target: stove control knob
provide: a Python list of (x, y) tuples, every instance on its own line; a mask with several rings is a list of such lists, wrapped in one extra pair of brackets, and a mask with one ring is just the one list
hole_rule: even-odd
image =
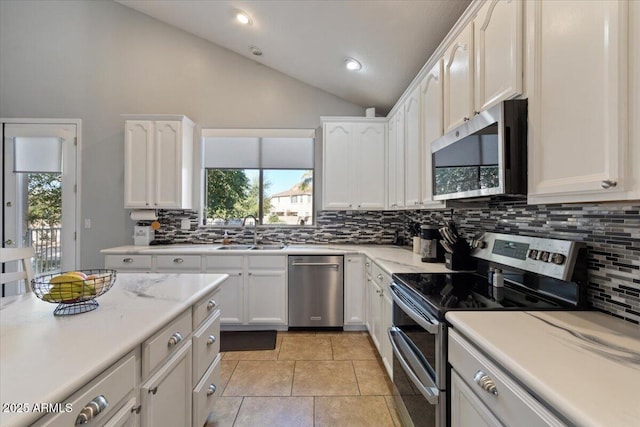
[(550, 253), (546, 251), (542, 251), (540, 254), (539, 259), (544, 262), (549, 262)]
[(530, 249), (528, 255), (527, 255), (529, 259), (535, 260), (539, 257), (538, 256), (539, 251), (534, 249)]
[(565, 261), (566, 260), (566, 256), (560, 253), (553, 253), (551, 256), (551, 262), (558, 265), (562, 265)]

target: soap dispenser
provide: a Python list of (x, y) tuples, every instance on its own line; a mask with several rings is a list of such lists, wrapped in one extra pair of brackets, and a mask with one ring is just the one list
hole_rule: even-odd
[(227, 231), (225, 230), (222, 243), (224, 245), (229, 245), (230, 243), (230, 241), (229, 236)]

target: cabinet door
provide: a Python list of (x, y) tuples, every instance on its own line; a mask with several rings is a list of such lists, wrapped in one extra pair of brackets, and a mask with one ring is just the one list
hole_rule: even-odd
[(252, 324), (287, 324), (287, 310), (286, 299), (287, 297), (286, 272), (278, 270), (251, 270), (247, 276), (247, 290), (248, 294), (247, 303), (247, 323)]
[(422, 138), (421, 142), (422, 150), (422, 204), (427, 207), (442, 207), (444, 202), (432, 200), (433, 191), (432, 160), (431, 143), (443, 135), (443, 102), (442, 59), (428, 72), (421, 85), (422, 101), (421, 117), (422, 123)]
[(481, 427), (498, 427), (503, 425), (499, 421), (484, 404), (481, 400), (477, 398), (473, 392), (459, 376), (456, 371), (452, 370), (451, 387), (451, 426), (454, 427), (476, 426)]
[(190, 426), (192, 411), (192, 346), (190, 339), (141, 387), (142, 407), (142, 426), (146, 427), (165, 426)]
[(121, 409), (116, 412), (114, 416), (110, 418), (108, 422), (104, 424), (104, 427), (136, 427), (139, 425), (140, 417), (139, 413), (134, 409), (138, 407), (138, 402), (136, 397), (131, 397), (123, 406)]
[(352, 125), (343, 123), (326, 123), (324, 126), (323, 193), (323, 209), (348, 210), (352, 208), (351, 172), (353, 165), (351, 164), (352, 140)]
[(447, 50), (444, 59), (444, 128), (445, 132), (452, 130), (469, 120), (473, 112), (473, 23), (470, 23), (458, 36)]
[(216, 270), (207, 269), (207, 273), (225, 273), (230, 275), (221, 285), (218, 292), (215, 296), (215, 300), (219, 304), (221, 313), (220, 324), (244, 324), (244, 279), (242, 271)]
[(404, 170), (405, 184), (405, 205), (410, 208), (416, 208), (420, 207), (421, 201), (421, 188), (422, 168), (421, 161), (420, 108), (421, 104), (420, 99), (421, 92), (419, 86), (411, 94), (404, 103), (405, 117), (405, 166)]
[(626, 181), (628, 137), (627, 71), (628, 1), (597, 1), (581, 2), (579, 7), (571, 1), (535, 2), (533, 21), (535, 27), (533, 93), (530, 98), (529, 155), (529, 196), (533, 203), (550, 202), (598, 201), (618, 199), (630, 183)]
[(389, 118), (388, 125), (387, 150), (387, 208), (392, 209), (397, 208), (397, 187), (396, 183), (397, 177), (397, 152), (396, 148), (397, 144), (396, 140), (397, 136), (396, 127), (396, 114), (395, 114)]
[(363, 325), (365, 321), (365, 290), (364, 257), (357, 255), (350, 255), (346, 257), (345, 278), (344, 319), (345, 325)]
[(125, 195), (124, 208), (151, 208), (153, 203), (151, 189), (148, 183), (152, 182), (154, 172), (152, 162), (154, 124), (149, 121), (126, 121), (125, 128), (125, 162), (124, 177), (125, 187), (124, 191)]
[(354, 127), (357, 143), (353, 146), (357, 149), (352, 154), (352, 161), (350, 169), (352, 173), (351, 182), (354, 183), (352, 197), (356, 204), (355, 208), (364, 210), (385, 209), (385, 167), (386, 129), (384, 123), (373, 123), (371, 124), (359, 124)]
[(381, 338), (380, 336), (381, 344), (380, 353), (384, 365), (390, 378), (393, 378), (392, 372), (393, 370), (393, 352), (388, 334), (388, 330), (391, 328), (393, 321), (393, 302), (389, 291), (385, 289), (382, 293), (381, 303), (382, 307)]
[(382, 316), (381, 289), (372, 279), (369, 283), (370, 289), (370, 297), (369, 301), (370, 305), (369, 309), (370, 317), (370, 330), (369, 330), (371, 338), (379, 352), (381, 348), (382, 321)]
[(522, 1), (502, 0), (490, 0), (485, 3), (474, 20), (475, 84), (475, 111), (482, 111), (494, 105), (502, 100), (510, 98), (522, 92), (522, 29), (523, 5)]
[(182, 208), (182, 126), (180, 121), (156, 121), (155, 126), (155, 177), (153, 182), (153, 186), (155, 194), (155, 206), (159, 208)]
[(395, 193), (394, 208), (401, 208), (405, 206), (405, 124), (405, 118), (404, 109), (400, 109), (396, 114), (395, 119), (396, 136), (394, 150), (395, 148)]

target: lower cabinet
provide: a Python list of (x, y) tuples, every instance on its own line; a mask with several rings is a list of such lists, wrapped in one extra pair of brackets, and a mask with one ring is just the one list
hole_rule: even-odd
[(249, 324), (268, 324), (287, 325), (287, 295), (286, 270), (277, 270), (255, 269), (248, 272), (246, 285), (247, 293), (247, 315), (246, 322)]
[(135, 427), (139, 426), (140, 415), (137, 409), (138, 405), (138, 398), (135, 396), (129, 399), (111, 418), (104, 426), (107, 427)]
[(163, 426), (190, 426), (192, 417), (192, 406), (191, 402), (192, 396), (192, 346), (191, 341), (187, 341), (153, 376), (141, 386), (142, 426), (146, 427)]
[(392, 348), (387, 333), (392, 324), (392, 300), (388, 286), (391, 282), (391, 277), (379, 267), (376, 263), (372, 263), (371, 268), (371, 274), (367, 274), (366, 285), (367, 316), (366, 320), (369, 333), (380, 355), (388, 374), (392, 379)]
[(451, 380), (451, 391), (450, 395), (451, 403), (451, 427), (473, 426), (480, 427), (496, 427), (501, 426), (501, 424), (469, 387), (460, 377), (455, 371), (452, 371)]
[(363, 255), (345, 255), (346, 262), (344, 273), (344, 326), (361, 326), (365, 325), (366, 312), (365, 289), (365, 263)]

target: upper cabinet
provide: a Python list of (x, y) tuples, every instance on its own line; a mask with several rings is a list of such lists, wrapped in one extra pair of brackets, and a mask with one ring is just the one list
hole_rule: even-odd
[(195, 124), (185, 116), (136, 116), (125, 116), (125, 169), (124, 173), (125, 189), (125, 208), (144, 208), (148, 209), (171, 208), (188, 209), (192, 207), (193, 139)]
[(445, 52), (444, 59), (444, 128), (445, 132), (452, 130), (469, 120), (473, 113), (473, 98), (474, 94), (473, 87), (473, 23), (469, 23), (460, 33)]
[[(528, 24), (533, 26), (531, 69), (533, 73), (529, 112), (529, 201), (533, 203), (554, 202), (589, 202), (638, 198), (639, 182), (639, 169), (638, 137), (628, 119), (630, 113), (636, 117), (631, 122), (638, 122), (638, 87), (638, 7), (637, 2), (617, 1), (597, 1), (581, 2), (579, 7), (570, 2), (537, 1), (527, 8)], [(628, 53), (632, 52), (630, 64)]]
[(387, 183), (388, 193), (388, 200), (387, 204), (388, 208), (393, 209), (403, 208), (405, 205), (405, 113), (404, 108), (400, 108), (389, 120), (389, 127), (388, 150), (387, 160), (388, 168), (388, 179)]
[(436, 201), (432, 200), (433, 187), (432, 170), (432, 162), (431, 143), (435, 140), (443, 135), (443, 105), (442, 62), (440, 59), (427, 74), (421, 83), (420, 87), (421, 97), (421, 112), (422, 134), (420, 143), (422, 150), (421, 156), (422, 164), (422, 207), (441, 207), (445, 204), (440, 201)]
[(385, 172), (386, 164), (385, 157), (387, 132), (386, 119), (367, 119), (348, 121), (333, 121), (328, 118), (323, 123), (323, 209), (330, 210), (375, 210), (384, 209), (386, 197), (386, 177)]
[(483, 111), (501, 101), (522, 93), (523, 1), (501, 0), (489, 0), (481, 8), (473, 21), (474, 41), (474, 85), (475, 91), (474, 101), (475, 107), (474, 112)]
[(405, 206), (409, 208), (419, 208), (422, 201), (421, 187), (422, 187), (421, 177), (422, 173), (421, 156), (422, 151), (421, 146), (421, 96), (420, 87), (417, 87), (406, 100), (404, 104), (405, 120), (405, 165), (404, 170)]
[(445, 51), (444, 58), (444, 132), (451, 131), (480, 112), (505, 99), (512, 98), (522, 93), (523, 2), (518, 0), (488, 0), (480, 8), (472, 21), (462, 30)]

